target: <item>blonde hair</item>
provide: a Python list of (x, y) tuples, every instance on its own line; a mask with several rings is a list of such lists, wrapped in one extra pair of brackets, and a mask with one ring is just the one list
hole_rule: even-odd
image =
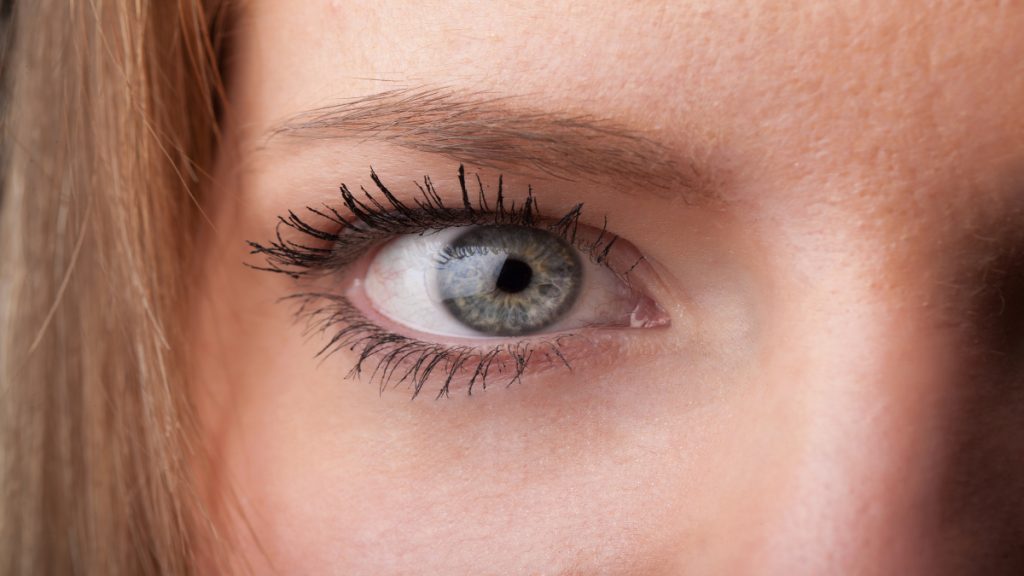
[(186, 363), (182, 327), (175, 321), (186, 302), (192, 240), (201, 221), (197, 198), (215, 151), (220, 81), (217, 70), (226, 12), (224, 2), (213, 0), (24, 0), (15, 4), (3, 66), (6, 107), (3, 124), (0, 302), (0, 470), (3, 491), (0, 500), (0, 572), (11, 574), (191, 574), (210, 529), (204, 520), (190, 465), (196, 444), (190, 408), (182, 378)]

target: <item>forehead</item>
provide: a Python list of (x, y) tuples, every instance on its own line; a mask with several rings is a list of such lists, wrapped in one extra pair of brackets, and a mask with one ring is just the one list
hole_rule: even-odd
[(813, 2), (767, 7), (758, 2), (494, 2), (355, 2), (321, 0), (292, 3), (256, 1), (249, 4), (239, 54), (246, 119), (251, 126), (269, 126), (289, 115), (342, 98), (365, 96), (399, 86), (423, 84), (525, 99), (541, 108), (596, 115), (624, 122), (670, 146), (680, 156), (702, 158), (725, 183), (726, 194), (753, 203), (827, 204), (856, 210), (884, 203), (937, 205), (942, 213), (981, 201), (1000, 206), (1020, 194), (1024, 144), (1024, 5), (990, 2), (948, 2), (937, 5), (912, 2)]

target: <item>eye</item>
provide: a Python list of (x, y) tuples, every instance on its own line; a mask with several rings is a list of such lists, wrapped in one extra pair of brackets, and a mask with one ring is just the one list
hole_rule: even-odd
[(543, 228), (512, 225), (459, 226), (432, 233), (399, 236), (376, 251), (361, 282), (367, 303), (379, 314), (400, 327), (424, 334), (456, 338), (515, 337), (577, 329), (590, 326), (621, 327), (652, 325), (658, 320), (651, 316), (652, 303), (609, 268), (606, 261), (598, 262), (556, 233)]
[(477, 175), (475, 193), (470, 192), (464, 167), (458, 167), (458, 191), (443, 195), (426, 176), (405, 202), (371, 170), (374, 193), (359, 187), (359, 195), (342, 182), (340, 205), (314, 207), (280, 216), (270, 242), (248, 242), (253, 254), (263, 255), (266, 263), (250, 267), (291, 277), (299, 288), (285, 299), (297, 303), (296, 316), (306, 322), (307, 335), (325, 336), (318, 357), (345, 350), (355, 353), (348, 375), (376, 381), (382, 390), (408, 382), (415, 399), (428, 382), (437, 383), (437, 398), (446, 397), (456, 385), (470, 394), (496, 377), (511, 385), (535, 367), (566, 366), (595, 354), (613, 354), (628, 342), (613, 330), (598, 335), (593, 328), (646, 328), (670, 325), (669, 315), (636, 284), (651, 286), (655, 275), (635, 247), (607, 230), (588, 227), (581, 218), (583, 204), (577, 204), (556, 220), (543, 219), (531, 187), (517, 202), (506, 199), (500, 175), (490, 193)]

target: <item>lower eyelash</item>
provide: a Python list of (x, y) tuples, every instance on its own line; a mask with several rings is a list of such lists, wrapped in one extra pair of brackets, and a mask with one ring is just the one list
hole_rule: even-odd
[(318, 351), (317, 357), (325, 358), (342, 349), (356, 352), (359, 356), (347, 377), (362, 378), (369, 363), (375, 363), (368, 380), (377, 382), (382, 394), (389, 386), (395, 388), (405, 383), (411, 384), (413, 400), (419, 396), (431, 375), (439, 373), (445, 378), (434, 399), (450, 397), (452, 383), (465, 384), (466, 394), (471, 396), (475, 386), (485, 389), (494, 378), (501, 378), (507, 387), (519, 381), (535, 356), (543, 356), (545, 361), (573, 369), (561, 350), (564, 340), (574, 338), (575, 334), (567, 333), (545, 338), (536, 338), (485, 346), (457, 346), (429, 343), (387, 331), (368, 319), (342, 295), (310, 292), (294, 294), (284, 299), (299, 302), (297, 318), (307, 321), (306, 336), (334, 332), (329, 342)]

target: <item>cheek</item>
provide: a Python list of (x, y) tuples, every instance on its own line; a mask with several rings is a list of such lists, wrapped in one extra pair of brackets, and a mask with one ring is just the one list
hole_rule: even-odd
[[(562, 567), (567, 570), (584, 558), (588, 566), (636, 570), (639, 565), (656, 569), (669, 559), (657, 552), (697, 536), (686, 532), (717, 509), (704, 483), (714, 477), (717, 424), (699, 401), (692, 410), (678, 411), (678, 390), (686, 383), (671, 381), (672, 370), (617, 372), (615, 380), (595, 381), (584, 387), (554, 378), (534, 380), (511, 393), (501, 388), (441, 402), (409, 402), (404, 394), (380, 394), (372, 387), (349, 381), (328, 381), (314, 369), (288, 371), (281, 366), (244, 383), (248, 392), (225, 418), (230, 422), (219, 451), (223, 493), (234, 492), (257, 540), (277, 568), (292, 573), (391, 571), (480, 573), (498, 566), (510, 573), (530, 573)], [(245, 555), (260, 558), (254, 542)], [(246, 531), (240, 520), (233, 529)]]

